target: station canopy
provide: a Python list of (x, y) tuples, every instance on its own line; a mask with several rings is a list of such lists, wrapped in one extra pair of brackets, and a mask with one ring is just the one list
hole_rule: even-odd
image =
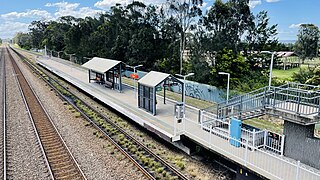
[[(146, 110), (154, 115), (156, 115), (156, 104), (157, 106), (156, 87), (162, 84), (163, 88), (163, 96), (164, 103), (165, 105), (166, 93), (166, 86), (168, 86), (176, 84), (180, 84), (182, 88), (182, 92), (185, 92), (184, 91), (184, 89), (183, 82), (176, 78), (170, 74), (160, 72), (152, 71), (151, 71), (143, 77), (138, 81), (138, 107)], [(182, 100), (184, 95), (183, 93), (182, 93)]]
[(142, 84), (143, 85), (151, 87), (155, 87), (165, 80), (166, 79), (172, 75), (169, 74), (160, 72), (152, 71), (151, 71), (138, 81), (138, 83)]
[(114, 60), (102, 58), (96, 57), (93, 58), (84, 64), (82, 66), (92, 70), (96, 72), (102, 73), (102, 74), (108, 71), (114, 67), (121, 63), (121, 61)]
[(125, 64), (124, 63), (120, 61), (102, 58), (96, 57), (95, 57), (90, 60), (84, 64), (82, 66), (88, 69), (89, 84), (92, 81), (96, 82), (100, 84), (104, 84), (105, 86), (110, 88), (119, 90), (121, 93), (122, 89), (122, 73), (124, 69)]

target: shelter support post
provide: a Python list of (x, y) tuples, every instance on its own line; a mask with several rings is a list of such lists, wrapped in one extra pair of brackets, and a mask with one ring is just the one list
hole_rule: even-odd
[(153, 115), (156, 115), (156, 87), (154, 87), (152, 88), (153, 92)]
[(91, 81), (91, 70), (90, 69), (88, 70), (89, 74), (89, 84)]
[(167, 79), (164, 83), (164, 87), (163, 85), (164, 91), (164, 104), (166, 104), (166, 89), (165, 84), (167, 84)]
[(182, 99), (181, 102), (185, 101), (184, 100), (184, 96), (185, 96), (184, 92), (184, 88), (185, 88), (184, 84), (182, 84), (182, 93), (181, 91), (182, 95)]
[(121, 93), (122, 89), (122, 66), (120, 62), (119, 71), (119, 78), (118, 76), (119, 80), (119, 90)]

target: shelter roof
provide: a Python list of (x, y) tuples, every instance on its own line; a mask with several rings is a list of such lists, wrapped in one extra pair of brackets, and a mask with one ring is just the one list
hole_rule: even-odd
[(120, 61), (114, 60), (102, 58), (96, 57), (93, 58), (84, 64), (82, 66), (97, 72), (104, 73), (108, 71), (112, 68), (116, 66), (122, 62)]
[(154, 87), (158, 85), (162, 82), (169, 77), (175, 78), (172, 75), (165, 73), (155, 71), (151, 71), (139, 80), (138, 83), (145, 85), (145, 86)]

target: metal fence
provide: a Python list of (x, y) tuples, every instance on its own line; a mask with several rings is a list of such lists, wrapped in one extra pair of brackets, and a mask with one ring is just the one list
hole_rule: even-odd
[[(227, 157), (268, 178), (273, 179), (286, 179), (290, 180), (295, 179), (312, 179), (316, 180), (320, 179), (320, 172), (297, 161), (265, 151), (264, 149), (260, 149), (256, 146), (250, 145), (248, 141), (244, 142), (236, 139), (231, 138), (230, 136), (215, 130), (215, 128), (204, 126), (198, 123), (188, 119), (183, 119), (183, 123), (179, 127), (180, 134), (184, 134), (200, 143), (204, 146), (209, 148)], [(239, 148), (230, 144), (230, 141), (234, 141), (240, 144)]]
[[(247, 143), (251, 146), (269, 151), (276, 154), (283, 155), (284, 149), (284, 144), (285, 136), (283, 135), (272, 132), (265, 130), (261, 130), (248, 125), (243, 124), (241, 130), (241, 142), (243, 143)], [(216, 115), (209, 112), (208, 112), (201, 110), (200, 112), (199, 119), (200, 117), (199, 123), (201, 127), (204, 127), (202, 129), (206, 130), (206, 128), (212, 129), (212, 133), (213, 133), (218, 136), (225, 139), (225, 135), (226, 136), (230, 136), (230, 121), (226, 119), (218, 119)], [(220, 136), (222, 133), (224, 136)]]
[(260, 113), (256, 110), (267, 108), (267, 107), (274, 108), (301, 115), (320, 115), (320, 86), (314, 86), (299, 84), (290, 83), (279, 87), (265, 87), (254, 91), (231, 99), (227, 102), (219, 103), (217, 109), (217, 114), (219, 118), (226, 118), (236, 116), (242, 119), (246, 119), (247, 115), (249, 117), (253, 115), (247, 112), (255, 112)]

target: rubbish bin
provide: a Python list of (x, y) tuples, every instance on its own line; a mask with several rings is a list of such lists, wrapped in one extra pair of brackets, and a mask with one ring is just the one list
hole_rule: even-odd
[(184, 103), (182, 102), (177, 102), (175, 106), (175, 118), (176, 118), (178, 123), (181, 123), (183, 118), (184, 110)]

